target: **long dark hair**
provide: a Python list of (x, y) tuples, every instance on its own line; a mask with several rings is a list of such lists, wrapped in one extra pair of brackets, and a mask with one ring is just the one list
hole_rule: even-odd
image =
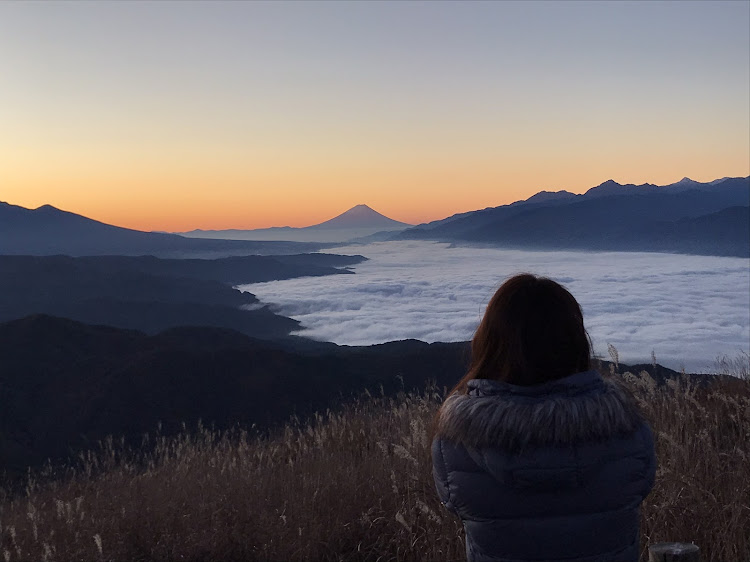
[(494, 379), (517, 385), (535, 385), (590, 369), (591, 346), (588, 335), (584, 328), (582, 311), (577, 301), (564, 287), (552, 280), (528, 274), (519, 274), (507, 280), (496, 292), (489, 303), (483, 318), (471, 342), (471, 364), (467, 373), (454, 388), (452, 392), (466, 393), (468, 381), (477, 378)]

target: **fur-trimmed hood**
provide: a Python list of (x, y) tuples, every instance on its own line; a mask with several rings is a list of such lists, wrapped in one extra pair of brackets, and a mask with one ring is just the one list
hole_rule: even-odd
[(468, 382), (468, 393), (450, 395), (440, 409), (436, 436), (471, 447), (495, 447), (510, 451), (518, 451), (526, 446), (563, 445), (600, 441), (619, 435), (626, 435), (635, 431), (644, 421), (629, 392), (613, 379), (605, 380), (594, 370), (576, 374), (540, 385), (530, 386), (519, 386), (487, 379), (475, 379)]

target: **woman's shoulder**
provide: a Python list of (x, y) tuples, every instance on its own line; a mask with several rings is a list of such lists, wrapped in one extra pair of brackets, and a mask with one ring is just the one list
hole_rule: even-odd
[(588, 371), (539, 385), (524, 387), (487, 379), (469, 380), (468, 394), (453, 394), (447, 398), (439, 412), (436, 437), (474, 448), (492, 447), (511, 452), (531, 446), (562, 446), (605, 441), (634, 433), (643, 427), (645, 423), (630, 393), (615, 379), (604, 379), (595, 371)]

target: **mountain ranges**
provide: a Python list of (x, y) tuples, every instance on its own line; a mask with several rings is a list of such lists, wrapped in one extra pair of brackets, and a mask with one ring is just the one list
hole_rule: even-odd
[[(293, 412), (302, 417), (351, 398), (365, 390), (389, 394), (435, 381), (439, 387), (451, 387), (465, 371), (469, 352), (468, 342), (428, 344), (411, 340), (364, 347), (348, 347), (291, 336), (300, 324), (262, 305), (252, 294), (236, 290), (235, 285), (304, 276), (353, 274), (347, 267), (363, 262), (364, 257), (311, 253), (333, 244), (189, 239), (182, 236), (122, 229), (47, 206), (32, 210), (0, 202), (0, 471), (14, 477), (50, 458), (54, 463), (113, 434), (137, 446), (143, 433), (152, 432), (160, 422), (166, 435), (201, 421), (224, 429), (236, 426), (266, 428), (287, 420)], [(653, 251), (750, 257), (750, 178), (726, 178), (706, 184), (686, 179), (668, 186), (622, 185), (610, 180), (579, 196), (565, 191), (539, 193), (525, 201), (461, 214), (411, 228), (397, 222), (362, 239), (422, 239), (534, 249)], [(321, 230), (356, 231), (359, 220), (373, 220), (369, 227), (379, 229), (390, 219), (363, 207)], [(672, 373), (658, 366), (634, 366), (633, 371), (644, 369), (663, 375)]]
[(579, 195), (564, 191), (542, 191), (527, 199), (506, 205), (462, 213), (414, 227), (388, 218), (365, 205), (358, 205), (328, 221), (305, 228), (278, 227), (252, 230), (195, 231), (179, 234), (137, 231), (109, 225), (46, 205), (33, 210), (0, 202), (0, 254), (31, 255), (154, 255), (160, 257), (221, 257), (233, 255), (305, 253), (333, 247), (337, 244), (412, 239), (498, 246), (508, 248), (555, 250), (638, 251), (750, 257), (750, 177), (738, 177), (702, 183), (687, 178), (667, 186), (622, 184), (609, 180)]
[(392, 239), (416, 239), (477, 244), (489, 244), (509, 248), (559, 250), (636, 251), (750, 257), (750, 178), (726, 178), (702, 184), (686, 178), (668, 186), (622, 184), (609, 180), (579, 196), (566, 191), (541, 192), (526, 200), (507, 205), (460, 214), (405, 230)]

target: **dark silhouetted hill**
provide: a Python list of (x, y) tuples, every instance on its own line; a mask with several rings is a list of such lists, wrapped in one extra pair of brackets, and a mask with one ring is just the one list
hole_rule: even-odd
[(263, 427), (289, 419), (290, 414), (307, 415), (335, 404), (364, 390), (392, 393), (402, 388), (419, 387), (431, 378), (442, 385), (452, 385), (465, 367), (467, 344), (428, 344), (412, 340), (370, 347), (354, 348), (308, 342), (308, 351), (247, 337), (232, 330), (216, 328), (176, 328), (151, 336), (136, 331), (89, 325), (42, 314), (0, 324), (0, 455), (5, 469), (15, 473), (30, 464), (37, 465), (49, 457), (58, 458), (82, 447), (90, 447), (109, 434), (124, 435), (137, 440), (161, 423), (164, 434), (178, 431), (182, 423), (193, 424), (200, 420), (222, 427), (257, 424)]
[[(450, 389), (466, 371), (470, 343), (427, 343), (411, 340), (359, 347), (291, 340), (273, 342), (252, 338), (225, 328), (179, 327), (149, 336), (139, 331), (92, 325), (45, 315), (36, 315), (0, 324), (0, 457), (3, 470), (18, 476), (29, 465), (37, 466), (48, 458), (60, 459), (82, 448), (90, 448), (107, 435), (124, 436), (139, 445), (141, 436), (161, 425), (163, 435), (178, 432), (184, 423), (193, 428), (198, 421), (224, 429), (237, 426), (267, 428), (295, 414), (301, 417), (338, 405), (365, 391), (389, 394), (422, 387), (430, 380)], [(676, 372), (657, 365), (639, 365), (632, 368), (621, 364), (620, 370), (649, 371), (659, 384)], [(710, 380), (713, 375), (694, 375), (699, 380)], [(609, 371), (609, 364), (601, 361), (598, 368)]]
[(182, 257), (186, 256), (205, 257), (226, 255), (275, 254), (308, 252), (320, 249), (325, 245), (315, 243), (208, 240), (188, 238), (174, 234), (141, 231), (113, 226), (47, 205), (32, 210), (0, 201), (0, 254), (13, 255), (52, 255), (61, 254), (74, 256), (93, 255), (155, 255), (165, 257)]
[(0, 256), (0, 322), (34, 314), (51, 314), (93, 324), (101, 324), (155, 333), (171, 327), (188, 325), (226, 327), (259, 338), (282, 338), (299, 327), (298, 322), (275, 314), (258, 304), (254, 295), (233, 289), (231, 285), (313, 275), (346, 274), (347, 270), (331, 267), (357, 263), (365, 259), (360, 256), (339, 256), (314, 254), (277, 257), (251, 256), (204, 260), (169, 260), (150, 257), (102, 256), (72, 258), (67, 256)]
[(253, 255), (247, 256), (238, 256), (214, 259), (163, 259), (150, 256), (96, 256), (75, 258), (77, 262), (100, 271), (113, 271), (128, 270), (154, 275), (164, 275), (172, 277), (186, 277), (220, 282), (233, 285), (263, 282), (309, 276), (318, 276), (336, 274), (351, 274), (349, 270), (343, 268), (363, 262), (367, 259), (360, 255), (342, 255), (315, 253), (307, 254), (268, 256)]

